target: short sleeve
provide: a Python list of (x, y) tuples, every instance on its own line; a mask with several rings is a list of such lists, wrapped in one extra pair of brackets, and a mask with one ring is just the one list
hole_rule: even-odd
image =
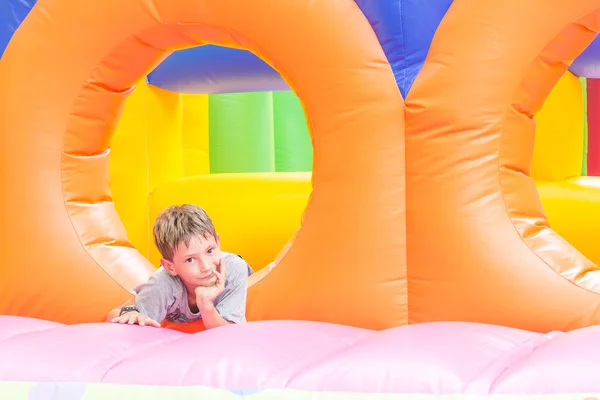
[(223, 293), (215, 301), (215, 307), (220, 316), (227, 321), (238, 324), (246, 322), (246, 309), (247, 287), (248, 276), (251, 272), (249, 265), (240, 257), (236, 255), (230, 255), (225, 258), (227, 265), (226, 285)]
[(153, 274), (147, 282), (134, 288), (135, 295), (135, 303), (140, 313), (160, 323), (165, 319), (168, 309), (173, 302), (174, 298), (174, 290), (171, 276), (164, 271), (160, 270)]

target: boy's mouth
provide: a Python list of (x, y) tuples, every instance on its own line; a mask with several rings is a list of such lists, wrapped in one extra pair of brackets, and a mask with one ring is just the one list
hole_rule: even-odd
[(214, 271), (211, 271), (211, 272), (205, 275), (198, 278), (198, 279), (203, 280), (204, 280), (213, 276), (214, 276)]

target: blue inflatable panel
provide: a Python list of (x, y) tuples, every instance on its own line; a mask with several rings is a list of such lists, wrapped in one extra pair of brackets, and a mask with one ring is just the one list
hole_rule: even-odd
[(0, 58), (1, 58), (8, 44), (14, 33), (28, 14), (35, 4), (37, 0), (0, 0)]
[[(256, 91), (289, 90), (288, 86), (277, 72), (250, 52), (209, 45), (201, 47), (178, 51), (170, 56), (149, 75), (149, 83), (166, 90), (188, 93), (218, 93)], [(424, 62), (437, 27), (451, 5), (452, 0), (356, 0), (357, 4), (373, 27), (391, 66), (400, 91), (405, 98)]]
[(148, 75), (148, 83), (163, 89), (175, 92), (197, 94), (273, 91), (291, 90), (279, 73), (262, 60), (249, 51), (211, 45), (205, 45), (189, 49), (176, 51), (168, 57)]
[(576, 76), (588, 78), (600, 78), (600, 35), (589, 45), (579, 57), (574, 60), (569, 69)]
[(379, 40), (391, 66), (398, 86), (403, 97), (406, 98), (411, 86), (424, 63), (436, 30), (451, 4), (453, 0), (355, 0), (371, 24)]

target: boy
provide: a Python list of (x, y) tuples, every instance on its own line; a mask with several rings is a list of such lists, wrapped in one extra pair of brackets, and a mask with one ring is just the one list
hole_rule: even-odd
[(134, 288), (135, 297), (109, 313), (106, 320), (112, 322), (145, 325), (160, 327), (160, 322), (164, 320), (177, 323), (184, 323), (202, 318), (206, 330), (229, 324), (245, 322), (247, 277), (254, 272), (240, 256), (220, 251), (219, 237), (210, 218), (201, 207), (186, 204), (181, 206), (172, 206), (162, 211), (155, 222), (153, 233), (156, 245), (161, 254), (161, 266), (150, 278), (147, 282)]

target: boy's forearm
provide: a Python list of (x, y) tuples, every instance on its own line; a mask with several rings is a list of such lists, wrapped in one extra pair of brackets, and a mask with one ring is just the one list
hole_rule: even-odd
[(110, 311), (107, 316), (106, 321), (106, 322), (110, 322), (113, 318), (119, 317), (122, 307), (130, 305), (135, 305), (135, 297), (133, 297), (118, 307)]
[(199, 308), (199, 310), (206, 330), (214, 328), (231, 324), (232, 323), (222, 318), (213, 305), (209, 305)]

